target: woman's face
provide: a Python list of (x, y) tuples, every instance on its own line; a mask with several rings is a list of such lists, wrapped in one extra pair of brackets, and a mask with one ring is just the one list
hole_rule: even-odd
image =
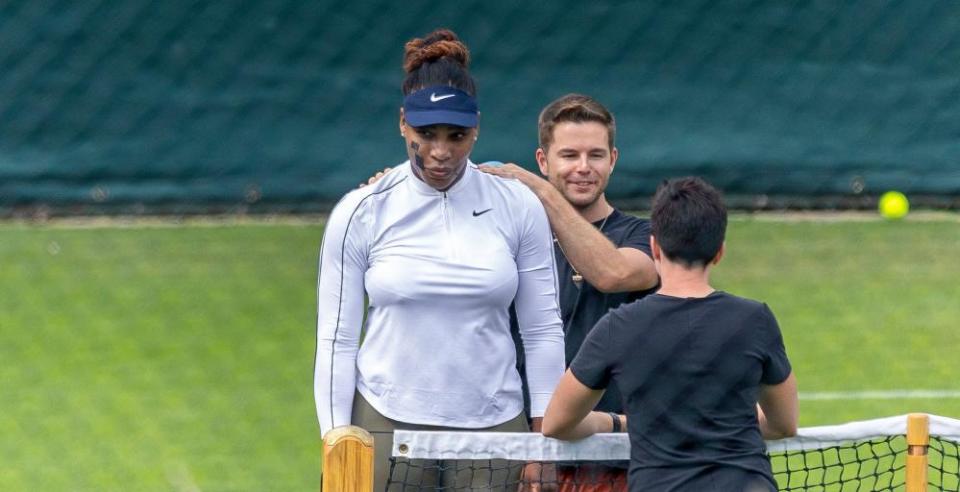
[(411, 127), (401, 118), (401, 131), (406, 143), (407, 152), (415, 173), (426, 183), (437, 190), (445, 190), (454, 184), (463, 174), (471, 151), (478, 135), (478, 129), (442, 124), (418, 127)]

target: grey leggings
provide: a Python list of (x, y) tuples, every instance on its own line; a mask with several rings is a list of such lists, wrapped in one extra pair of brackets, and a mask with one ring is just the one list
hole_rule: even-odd
[[(468, 429), (411, 424), (388, 419), (375, 410), (360, 394), (356, 392), (353, 405), (352, 423), (369, 431), (374, 436), (374, 492), (399, 491), (404, 489), (400, 484), (393, 484), (387, 489), (388, 480), (390, 476), (390, 459), (393, 442), (393, 431), (397, 429), (410, 430), (466, 430)], [(429, 491), (439, 487), (466, 487), (470, 485), (478, 486), (482, 483), (516, 483), (520, 472), (518, 467), (508, 472), (501, 463), (494, 466), (501, 470), (501, 477), (493, 477), (488, 473), (477, 473), (470, 477), (445, 473), (440, 474), (418, 468), (405, 469), (404, 478), (405, 483), (424, 484), (415, 490)], [(506, 423), (489, 428), (468, 430), (495, 432), (525, 432), (529, 431), (523, 412)], [(507, 490), (503, 487), (488, 490)], [(511, 490), (517, 489), (515, 484)]]

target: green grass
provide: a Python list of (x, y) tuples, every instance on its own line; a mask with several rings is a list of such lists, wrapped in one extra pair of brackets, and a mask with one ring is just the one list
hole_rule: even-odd
[(112, 229), (77, 230), (13, 227), (0, 227), (0, 382), (0, 490), (277, 490), (317, 490), (319, 443), (311, 389), (314, 343), (316, 252), (321, 236), (320, 227), (275, 227), (247, 226), (218, 228)]
[[(318, 489), (320, 446), (312, 396), (316, 259), (322, 228), (310, 225), (245, 225), (210, 227), (72, 229), (0, 224), (0, 490), (110, 490), (297, 491)], [(922, 388), (960, 390), (955, 368), (960, 346), (960, 222), (777, 222), (740, 219), (730, 222), (727, 257), (713, 275), (718, 288), (767, 302), (778, 316), (802, 392), (845, 391)], [(801, 425), (810, 426), (920, 411), (960, 417), (960, 399), (801, 401)]]
[[(767, 302), (778, 318), (802, 393), (869, 390), (940, 389), (960, 391), (960, 381), (956, 377), (956, 361), (960, 352), (960, 239), (960, 224), (955, 221), (923, 222), (781, 222), (740, 220), (732, 221), (727, 238), (728, 254), (713, 276), (718, 288)], [(837, 400), (801, 402), (801, 425), (807, 426), (894, 415), (915, 411), (960, 417), (960, 397), (935, 400)]]

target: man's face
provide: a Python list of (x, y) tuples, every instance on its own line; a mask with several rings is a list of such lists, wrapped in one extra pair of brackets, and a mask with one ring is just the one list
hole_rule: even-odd
[(617, 159), (618, 151), (609, 147), (608, 130), (604, 125), (596, 122), (561, 122), (554, 127), (553, 140), (548, 149), (537, 149), (537, 159), (541, 172), (549, 181), (574, 207), (582, 209), (593, 205), (603, 194)]

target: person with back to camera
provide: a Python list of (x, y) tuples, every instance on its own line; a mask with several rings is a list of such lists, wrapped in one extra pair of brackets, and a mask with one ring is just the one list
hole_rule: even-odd
[[(468, 71), (469, 51), (453, 32), (441, 29), (405, 44), (403, 102), (398, 125), (410, 159), (376, 184), (349, 192), (330, 214), (321, 248), (318, 288), (317, 351), (314, 382), (316, 407), (322, 435), (337, 426), (352, 424), (368, 429), (375, 437), (375, 488), (386, 490), (393, 429), (443, 430), (528, 431), (515, 350), (509, 328), (508, 307), (514, 302), (528, 362), (527, 371), (534, 415), (540, 417), (564, 368), (563, 339), (556, 298), (556, 277), (549, 224), (542, 206), (525, 186), (484, 174), (468, 159), (479, 130), (475, 83)], [(448, 476), (426, 476), (421, 478), (435, 487), (467, 486)], [(364, 295), (369, 301), (364, 325)]]
[(681, 178), (664, 183), (653, 198), (651, 247), (661, 280), (661, 288), (653, 295), (610, 311), (592, 330), (555, 391), (541, 425), (545, 436), (573, 440), (613, 430), (615, 423), (608, 413), (591, 411), (607, 387), (616, 386), (624, 396), (631, 449), (629, 491), (758, 491), (777, 490), (763, 440), (795, 436), (798, 418), (797, 387), (775, 317), (766, 304), (714, 290), (709, 283), (709, 270), (723, 258), (727, 213), (718, 192), (699, 178)]

